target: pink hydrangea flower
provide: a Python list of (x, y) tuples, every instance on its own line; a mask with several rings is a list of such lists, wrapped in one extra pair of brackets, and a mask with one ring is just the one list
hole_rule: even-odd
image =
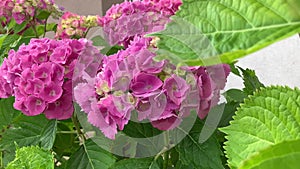
[(175, 14), (179, 7), (182, 3), (178, 0), (164, 0), (156, 1), (150, 0), (146, 1), (136, 0), (137, 1), (130, 2), (126, 1), (120, 4), (117, 4), (113, 6), (107, 11), (105, 16), (101, 19), (103, 23), (103, 29), (105, 33), (107, 38), (111, 45), (119, 44), (127, 47), (132, 39), (136, 36), (142, 36), (149, 33), (154, 32), (160, 31), (164, 29), (166, 24), (170, 22), (169, 17)]
[(0, 97), (5, 98), (11, 96), (15, 96), (15, 102), (14, 107), (29, 116), (34, 116), (43, 113), (50, 119), (65, 119), (70, 118), (73, 112), (72, 93), (72, 78), (74, 70), (74, 66), (77, 60), (79, 55), (87, 55), (86, 51), (100, 53), (90, 42), (84, 39), (76, 40), (72, 40), (70, 39), (57, 41), (58, 40), (42, 39), (32, 39), (29, 44), (20, 46), (18, 51), (10, 50), (8, 58), (3, 59), (5, 60), (0, 68), (1, 79), (0, 77)]
[(216, 106), (218, 103), (220, 95), (220, 91), (225, 88), (226, 80), (230, 72), (230, 68), (229, 65), (225, 64), (220, 64), (220, 65), (205, 67), (190, 67), (189, 69), (194, 73), (197, 83), (197, 87), (199, 92), (200, 100), (200, 106), (198, 111), (198, 115), (200, 119), (204, 119), (207, 115), (212, 107)]
[(188, 84), (186, 82), (183, 78), (179, 77), (178, 76), (173, 74), (171, 77), (166, 79), (164, 84), (163, 89), (165, 89), (168, 96), (171, 101), (177, 105), (180, 105), (185, 98), (186, 100), (186, 96), (188, 92), (189, 88)]
[(149, 74), (143, 73), (138, 73), (133, 79), (131, 83), (130, 88), (132, 92), (135, 97), (148, 97), (150, 96), (157, 90), (161, 87), (162, 87), (163, 83), (157, 76)]

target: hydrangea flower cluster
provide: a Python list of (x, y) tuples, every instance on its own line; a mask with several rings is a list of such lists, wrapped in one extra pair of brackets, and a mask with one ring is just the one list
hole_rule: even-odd
[(0, 5), (0, 17), (4, 16), (8, 22), (12, 18), (16, 19), (16, 23), (20, 24), (26, 20), (33, 17), (36, 13), (37, 10), (44, 10), (49, 12), (53, 14), (53, 15), (57, 15), (61, 12), (58, 6), (54, 4), (54, 0), (1, 0)]
[(224, 88), (226, 80), (230, 70), (228, 65), (220, 65), (205, 67), (182, 67), (178, 68), (167, 61), (162, 61), (158, 62), (154, 61), (157, 38), (146, 38), (142, 35), (156, 31), (162, 30), (169, 21), (169, 17), (175, 13), (181, 4), (181, 1), (175, 0), (150, 0), (126, 2), (113, 6), (100, 21), (102, 22), (104, 30), (111, 44), (118, 44), (122, 45), (126, 48), (113, 55), (95, 60), (102, 60), (98, 69), (91, 65), (91, 61), (86, 64), (79, 64), (79, 67), (92, 67), (91, 69), (98, 73), (91, 75), (87, 72), (78, 74), (84, 79), (74, 88), (74, 98), (84, 112), (88, 113), (88, 121), (102, 131), (106, 137), (114, 140), (118, 130), (123, 130), (125, 125), (129, 122), (133, 109), (137, 112), (139, 121), (147, 120), (151, 122), (152, 126), (161, 130), (168, 130), (173, 129), (179, 125), (184, 117), (188, 116), (191, 110), (196, 110), (200, 119), (205, 118), (212, 107), (216, 105), (219, 100), (220, 90)]
[(85, 37), (85, 35), (90, 28), (98, 26), (101, 26), (102, 22), (100, 22), (100, 17), (98, 16), (82, 16), (69, 12), (65, 12), (67, 13), (64, 13), (59, 24), (57, 28), (56, 37), (57, 38), (63, 39), (75, 37)]
[[(181, 75), (178, 75), (176, 67), (166, 61), (162, 61), (158, 62), (154, 61), (156, 47), (152, 45), (153, 39), (136, 36), (126, 49), (120, 51), (116, 54), (106, 57), (104, 57), (98, 74), (92, 83), (81, 83), (75, 88), (74, 92), (75, 99), (81, 107), (88, 115), (88, 121), (102, 131), (106, 137), (114, 139), (118, 131), (123, 129), (130, 119), (132, 110), (137, 110), (139, 121), (145, 120), (149, 120), (153, 126), (161, 130), (169, 130), (178, 126), (181, 122), (182, 118), (187, 117), (192, 109), (196, 110), (201, 119), (205, 118), (211, 107), (217, 104), (220, 90), (223, 89), (228, 75), (230, 71), (228, 65), (221, 65), (206, 67), (184, 67), (180, 68)], [(94, 99), (93, 98), (97, 100), (93, 102), (88, 102)], [(87, 94), (89, 99), (86, 98)], [(85, 99), (82, 99), (84, 95)]]
[(164, 29), (165, 25), (170, 21), (170, 16), (174, 15), (177, 10), (182, 3), (181, 0), (147, 0), (143, 1), (137, 0), (136, 1), (130, 2), (126, 1), (120, 4), (116, 4), (109, 9), (106, 14), (101, 20), (103, 23), (103, 29), (105, 33), (110, 44), (114, 45), (118, 44), (127, 47), (134, 36), (142, 36), (148, 33), (159, 31)]
[(32, 116), (38, 115), (44, 113), (47, 118), (52, 119), (66, 119), (70, 118), (73, 112), (72, 93), (72, 78), (75, 64), (76, 64), (78, 56), (85, 50), (90, 50), (94, 48), (86, 39), (72, 40), (71, 39), (58, 41), (45, 38), (43, 39), (32, 39), (29, 44), (20, 46), (18, 51), (10, 50), (8, 58), (5, 58), (0, 70), (0, 97), (5, 98), (13, 95), (15, 98), (14, 108), (23, 112), (25, 115)]

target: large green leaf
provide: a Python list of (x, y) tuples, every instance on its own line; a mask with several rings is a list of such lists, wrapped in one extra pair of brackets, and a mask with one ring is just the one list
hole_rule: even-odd
[(15, 161), (10, 162), (7, 167), (6, 169), (50, 169), (54, 169), (54, 160), (53, 156), (50, 151), (47, 151), (42, 149), (38, 147), (30, 146), (32, 147), (23, 147), (19, 149), (16, 150), (16, 156), (14, 160)]
[(230, 122), (230, 126), (220, 129), (228, 135), (225, 148), (228, 159), (229, 157), (228, 163), (232, 168), (236, 168), (240, 166), (242, 162), (259, 151), (273, 145), (287, 140), (300, 139), (300, 90), (296, 88), (293, 90), (287, 87), (267, 87), (255, 92), (253, 96), (246, 100), (237, 111), (233, 121)]
[[(188, 135), (178, 144), (176, 148), (179, 153), (179, 158), (181, 161), (180, 165), (194, 167), (192, 168), (203, 169), (220, 169), (224, 168), (222, 165), (221, 157), (221, 153), (220, 146), (217, 140), (214, 136), (210, 137), (207, 141), (203, 143), (199, 143), (199, 139), (200, 133), (202, 130), (204, 123), (199, 120), (197, 120), (191, 131), (185, 135)], [(183, 130), (182, 130), (182, 132), (187, 132)]]
[(269, 168), (276, 169), (294, 169), (299, 168), (300, 152), (300, 140), (292, 140), (294, 141), (289, 141), (280, 143), (261, 151), (246, 161), (244, 163), (240, 168), (241, 169), (271, 169)]
[(85, 169), (107, 169), (113, 165), (115, 163), (116, 159), (113, 155), (104, 150), (91, 140), (88, 140), (84, 142), (84, 143), (79, 149), (78, 151), (73, 154), (68, 162), (68, 167), (66, 168), (74, 169), (72, 168)]
[(3, 134), (3, 137), (0, 143), (0, 147), (6, 149), (10, 149), (14, 147), (15, 147), (15, 143), (19, 146), (21, 147), (31, 145), (35, 145), (39, 144), (44, 133), (43, 134), (44, 131), (47, 127), (48, 121), (43, 115), (31, 117), (23, 115), (21, 115), (14, 119), (14, 123), (11, 124), (14, 125)]
[(226, 63), (230, 63), (236, 59), (258, 50), (280, 40), (300, 32), (300, 0), (207, 0), (183, 0), (183, 4), (180, 8), (173, 20), (164, 31), (152, 34), (160, 38), (158, 45), (161, 59), (167, 58), (176, 63), (182, 63), (190, 65), (209, 65), (221, 62)]
[(122, 160), (114, 164), (110, 169), (160, 169), (159, 165), (156, 162), (153, 158), (144, 158), (138, 159), (130, 158), (132, 159), (128, 159)]

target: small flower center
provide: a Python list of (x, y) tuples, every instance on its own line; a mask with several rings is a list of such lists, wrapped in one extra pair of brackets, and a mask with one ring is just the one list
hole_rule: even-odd
[(52, 96), (56, 96), (56, 94), (55, 90), (50, 91), (50, 94), (48, 95)]
[(36, 101), (36, 105), (38, 106), (42, 105), (42, 101), (38, 99)]

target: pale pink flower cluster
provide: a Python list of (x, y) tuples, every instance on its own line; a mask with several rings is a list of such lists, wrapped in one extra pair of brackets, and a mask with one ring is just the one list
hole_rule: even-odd
[(61, 39), (72, 38), (78, 38), (85, 37), (88, 30), (93, 27), (100, 26), (101, 26), (100, 17), (96, 15), (94, 16), (82, 16), (69, 12), (65, 12), (67, 13), (64, 13), (59, 24), (57, 28), (56, 37), (57, 38)]

